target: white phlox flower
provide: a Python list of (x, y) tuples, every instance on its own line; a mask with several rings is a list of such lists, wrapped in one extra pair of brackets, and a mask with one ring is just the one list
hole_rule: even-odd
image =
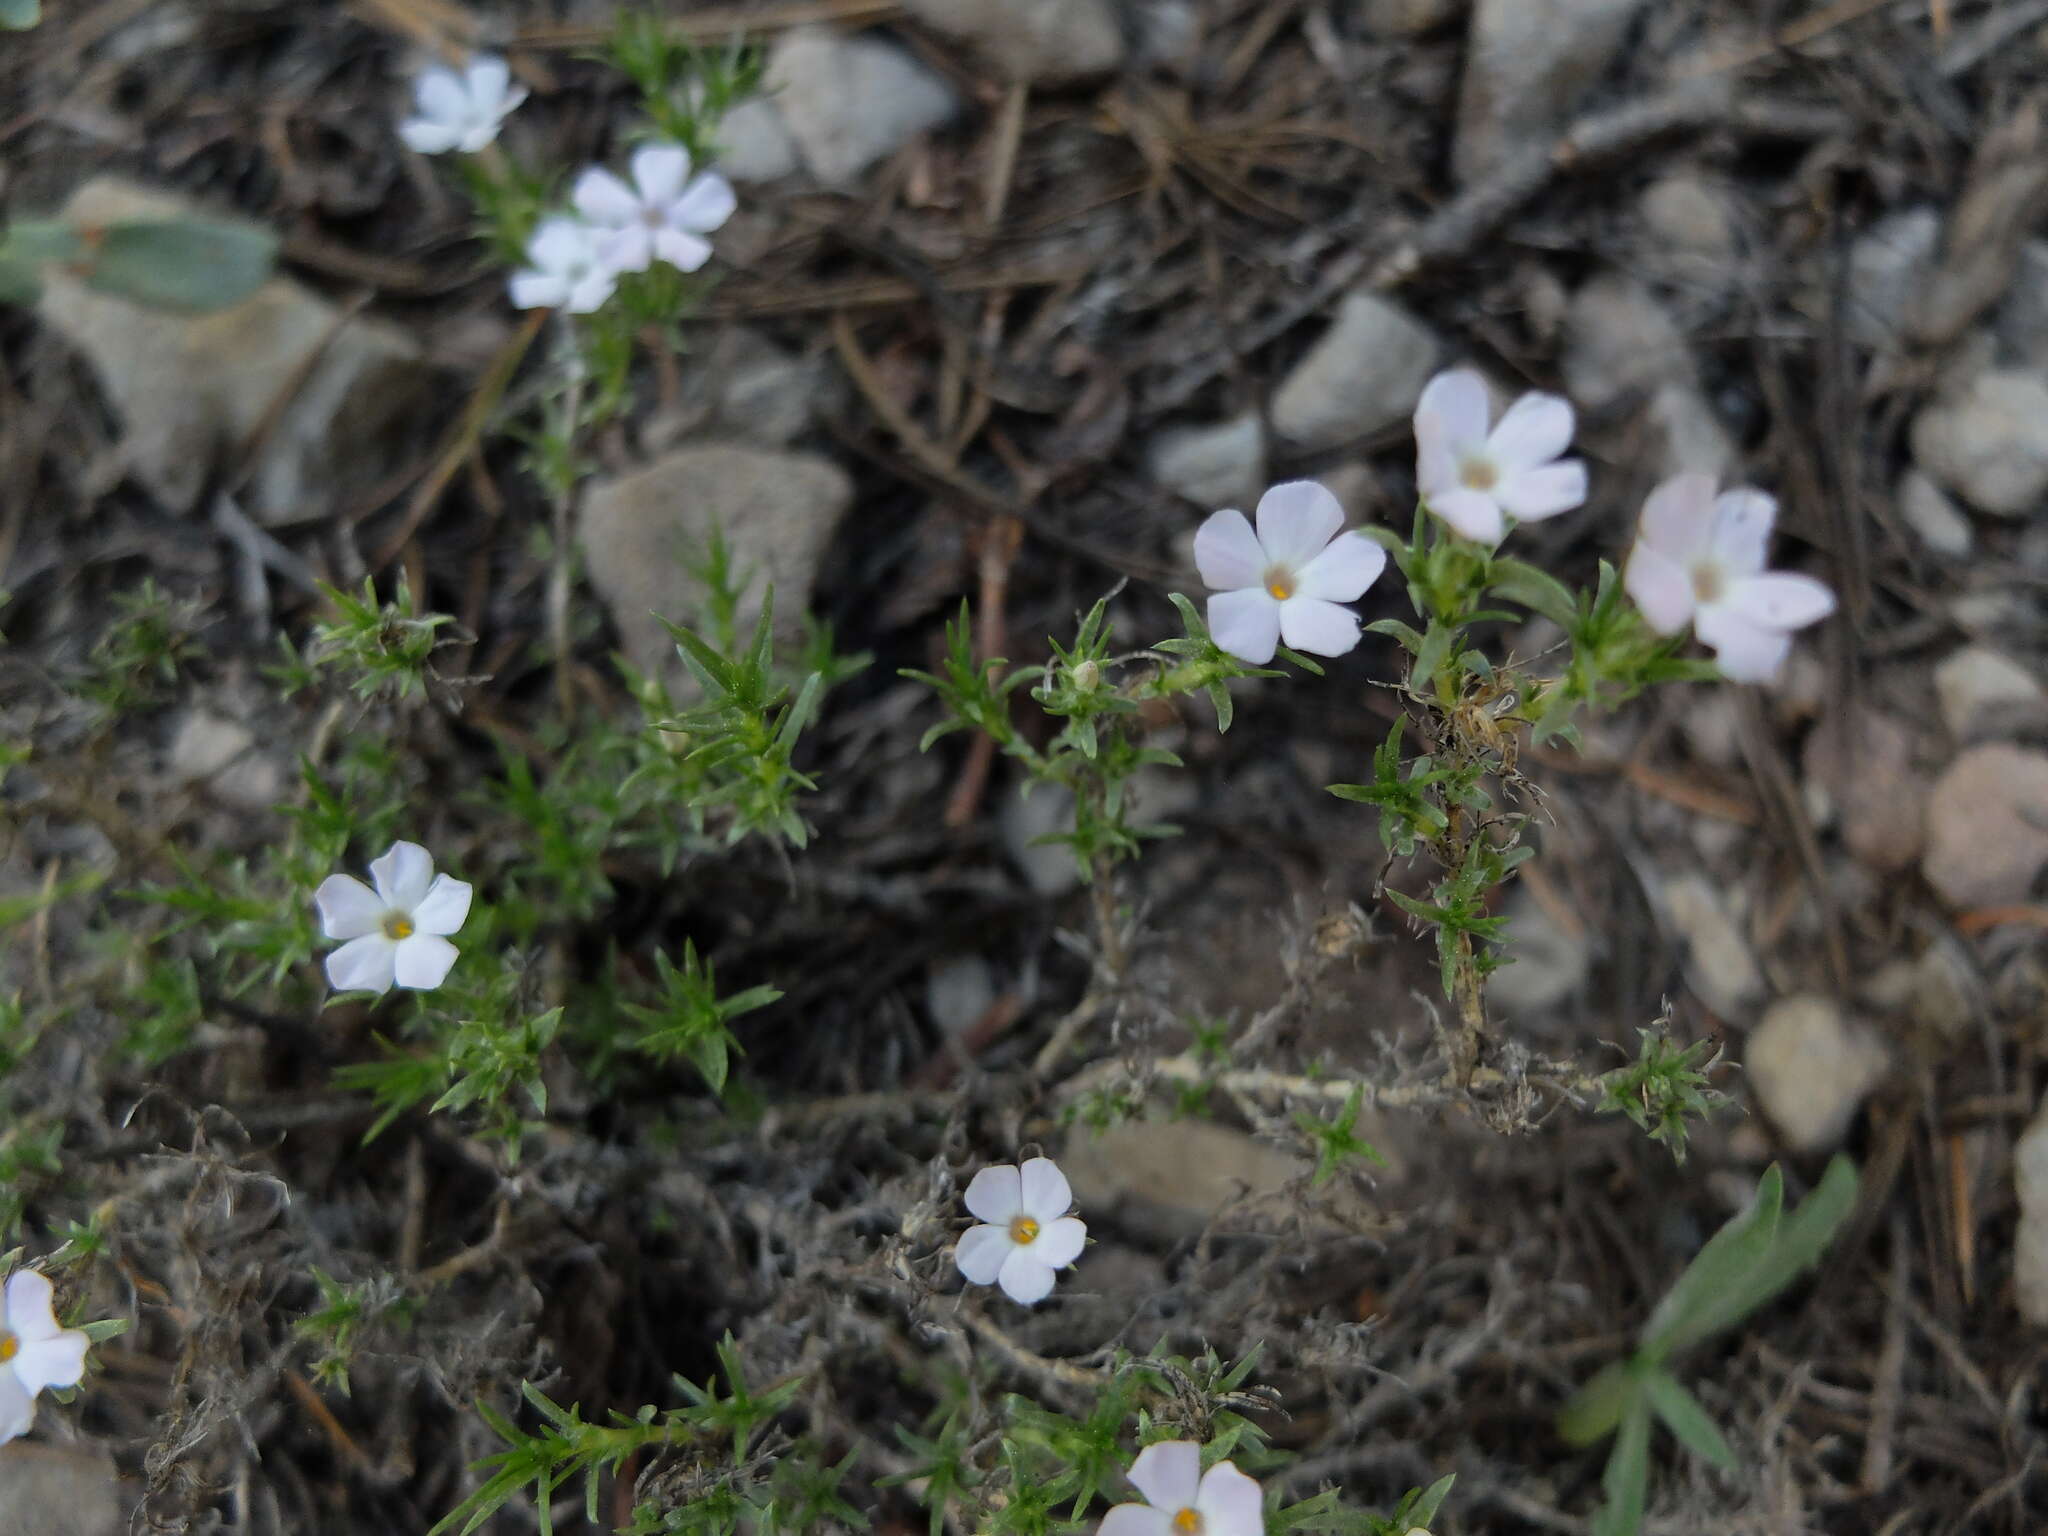
[(1055, 1271), (1071, 1265), (1086, 1245), (1086, 1224), (1068, 1213), (1073, 1202), (1069, 1182), (1050, 1159), (1036, 1156), (1018, 1166), (996, 1165), (979, 1170), (964, 1194), (965, 1207), (983, 1223), (963, 1233), (955, 1248), (955, 1262), (965, 1278), (975, 1284), (997, 1284), (1012, 1300), (1028, 1306), (1045, 1298), (1053, 1290)]
[(369, 866), (375, 889), (343, 873), (329, 876), (314, 893), (325, 936), (346, 941), (326, 958), (326, 973), (334, 989), (385, 992), (393, 986), (429, 990), (442, 984), (459, 953), (446, 937), (459, 931), (469, 912), (473, 887), (446, 874), (435, 875), (431, 855), (420, 845), (400, 840)]
[(646, 270), (656, 258), (686, 272), (694, 272), (707, 261), (713, 248), (705, 237), (722, 226), (737, 208), (734, 190), (725, 177), (711, 171), (692, 177), (689, 151), (677, 145), (647, 145), (632, 156), (630, 184), (603, 167), (591, 166), (581, 173), (572, 191), (572, 201), (579, 214), (599, 231), (602, 259), (617, 272)]
[(529, 241), (526, 252), (530, 267), (514, 273), (510, 281), (510, 296), (516, 308), (559, 308), (575, 314), (591, 313), (601, 307), (615, 292), (618, 271), (602, 257), (601, 232), (577, 218), (557, 215), (541, 221)]
[(455, 150), (476, 154), (495, 140), (503, 120), (527, 98), (526, 88), (511, 85), (509, 69), (504, 60), (493, 56), (476, 56), (459, 72), (439, 65), (425, 70), (415, 80), (416, 115), (401, 122), (398, 133), (407, 145), (420, 153), (437, 154)]
[(1194, 555), (1202, 579), (1214, 591), (1207, 604), (1207, 624), (1218, 647), (1252, 665), (1269, 663), (1281, 641), (1295, 650), (1334, 657), (1354, 649), (1360, 637), (1359, 619), (1341, 604), (1359, 599), (1380, 575), (1388, 559), (1384, 550), (1359, 532), (1343, 532), (1344, 513), (1334, 494), (1314, 481), (1293, 481), (1274, 486), (1263, 495), (1256, 508), (1256, 530), (1240, 510), (1216, 511), (1195, 534)]
[(1169, 1441), (1148, 1446), (1136, 1458), (1127, 1476), (1148, 1502), (1118, 1505), (1105, 1514), (1098, 1536), (1263, 1536), (1262, 1494), (1259, 1483), (1225, 1460), (1202, 1472), (1199, 1446), (1192, 1441)]
[(9, 1276), (4, 1292), (4, 1315), (0, 1315), (0, 1444), (26, 1433), (33, 1424), (36, 1396), (47, 1387), (75, 1387), (82, 1378), (89, 1339), (85, 1331), (60, 1328), (53, 1312), (51, 1282), (39, 1272), (22, 1269)]
[(1424, 388), (1413, 417), (1418, 456), (1418, 490), (1429, 510), (1463, 536), (1491, 546), (1505, 535), (1508, 517), (1527, 522), (1554, 516), (1583, 504), (1587, 494), (1587, 472), (1582, 460), (1561, 458), (1574, 433), (1574, 416), (1570, 404), (1559, 396), (1535, 392), (1523, 394), (1494, 425), (1486, 385), (1477, 371), (1458, 368), (1435, 375)]
[(1778, 503), (1755, 489), (1737, 489), (1715, 496), (1715, 479), (1703, 473), (1683, 473), (1661, 483), (1644, 502), (1637, 539), (1625, 567), (1624, 585), (1654, 630), (1675, 635), (1690, 622), (1698, 638), (1713, 649), (1722, 675), (1736, 682), (1767, 682), (1776, 676), (1790, 650), (1792, 632), (1822, 620), (1836, 609), (1830, 588), (1812, 577), (1763, 569)]

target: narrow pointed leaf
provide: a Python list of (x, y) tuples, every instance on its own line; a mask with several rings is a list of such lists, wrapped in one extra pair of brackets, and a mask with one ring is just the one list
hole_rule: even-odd
[(1653, 1368), (1643, 1377), (1644, 1395), (1658, 1417), (1679, 1441), (1695, 1454), (1722, 1470), (1733, 1471), (1739, 1466), (1734, 1451), (1698, 1401), (1675, 1377), (1661, 1368)]

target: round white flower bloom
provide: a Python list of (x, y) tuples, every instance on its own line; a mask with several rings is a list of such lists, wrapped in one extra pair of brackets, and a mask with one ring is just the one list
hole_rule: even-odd
[(1170, 1441), (1151, 1445), (1139, 1453), (1127, 1475), (1148, 1503), (1117, 1505), (1105, 1515), (1098, 1536), (1264, 1536), (1261, 1485), (1225, 1459), (1203, 1473), (1200, 1463), (1200, 1447), (1191, 1441)]
[(1207, 623), (1218, 647), (1252, 665), (1269, 663), (1281, 641), (1296, 650), (1326, 656), (1345, 655), (1361, 637), (1358, 618), (1339, 604), (1359, 599), (1384, 570), (1387, 553), (1359, 532), (1343, 533), (1344, 510), (1331, 492), (1314, 481), (1295, 481), (1274, 486), (1262, 496), (1256, 509), (1257, 532), (1241, 512), (1230, 508), (1211, 515), (1196, 533), (1194, 553), (1200, 576), (1214, 591), (1207, 604)]
[(444, 874), (434, 875), (431, 855), (422, 846), (401, 840), (369, 865), (375, 889), (348, 875), (329, 876), (314, 893), (326, 937), (347, 941), (326, 958), (326, 972), (334, 989), (385, 992), (393, 986), (429, 990), (442, 984), (459, 953), (446, 937), (462, 927), (471, 904), (472, 886)]
[(527, 257), (532, 266), (514, 273), (510, 281), (510, 297), (517, 308), (560, 308), (578, 314), (594, 312), (610, 299), (616, 287), (618, 271), (602, 258), (600, 232), (577, 218), (556, 215), (541, 222), (528, 242)]
[(407, 145), (420, 153), (437, 154), (455, 150), (476, 154), (494, 141), (504, 119), (527, 98), (526, 88), (511, 86), (507, 63), (495, 56), (476, 56), (461, 73), (439, 65), (421, 72), (415, 83), (417, 115), (401, 122), (398, 133)]
[(1053, 1290), (1055, 1270), (1071, 1265), (1086, 1245), (1086, 1224), (1067, 1213), (1073, 1202), (1069, 1182), (1050, 1159), (1036, 1156), (1018, 1166), (996, 1165), (979, 1170), (965, 1192), (964, 1205), (983, 1223), (963, 1233), (955, 1248), (955, 1261), (966, 1280), (976, 1284), (997, 1284), (1013, 1300), (1028, 1306), (1042, 1300)]
[(0, 1315), (0, 1444), (27, 1432), (33, 1423), (36, 1396), (46, 1387), (73, 1387), (82, 1379), (89, 1338), (83, 1330), (59, 1328), (52, 1306), (53, 1286), (43, 1274), (23, 1269), (10, 1276), (5, 1287), (4, 1315)]
[(1700, 640), (1712, 648), (1723, 676), (1738, 682), (1766, 682), (1775, 677), (1789, 652), (1792, 632), (1826, 618), (1837, 606), (1830, 588), (1810, 576), (1764, 570), (1765, 557), (1777, 510), (1775, 499), (1754, 489), (1736, 489), (1716, 496), (1713, 476), (1686, 472), (1661, 483), (1645, 501), (1637, 539), (1625, 567), (1624, 586), (1653, 628), (1663, 635), (1677, 634), (1689, 621)]
[(1418, 455), (1418, 489), (1429, 510), (1463, 536), (1491, 546), (1504, 537), (1507, 516), (1522, 521), (1541, 520), (1582, 505), (1587, 496), (1587, 472), (1582, 460), (1560, 458), (1574, 435), (1574, 416), (1570, 404), (1559, 396), (1533, 392), (1522, 395), (1494, 425), (1486, 386), (1479, 374), (1467, 368), (1438, 373), (1425, 387), (1413, 416)]
[(713, 249), (705, 236), (721, 227), (737, 208), (733, 186), (722, 176), (710, 171), (692, 178), (690, 153), (677, 145), (648, 145), (636, 151), (631, 160), (631, 185), (603, 167), (592, 166), (581, 172), (572, 192), (572, 201), (580, 215), (599, 231), (601, 256), (616, 272), (644, 271), (658, 258), (685, 272), (694, 272), (707, 261)]

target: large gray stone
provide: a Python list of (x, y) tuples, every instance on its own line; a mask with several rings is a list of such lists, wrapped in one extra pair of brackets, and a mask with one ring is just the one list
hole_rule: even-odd
[(111, 1458), (102, 1450), (26, 1441), (0, 1445), (0, 1536), (126, 1536), (128, 1498), (123, 1495)]
[(1846, 1017), (1829, 997), (1804, 994), (1775, 1001), (1748, 1038), (1743, 1064), (1753, 1097), (1792, 1149), (1802, 1154), (1830, 1150), (1840, 1144), (1864, 1099), (1886, 1077), (1890, 1060), (1882, 1040), (1863, 1025)]
[(1266, 450), (1264, 426), (1256, 412), (1249, 412), (1214, 425), (1165, 427), (1156, 433), (1147, 448), (1147, 463), (1152, 478), (1161, 485), (1204, 508), (1249, 507), (1264, 489)]
[(1956, 759), (1936, 783), (1929, 801), (1927, 843), (1921, 866), (1924, 877), (1952, 907), (1965, 908), (2009, 905), (2026, 901), (2048, 860), (2048, 755), (2005, 744), (1990, 744), (1969, 749)]
[(2001, 737), (2009, 738), (2040, 727), (2048, 717), (2048, 693), (2033, 670), (2009, 656), (1988, 647), (1972, 645), (1958, 650), (1935, 668), (1934, 681), (1942, 716), (1952, 738), (1960, 744)]
[(1724, 1018), (1741, 1018), (1763, 994), (1763, 978), (1749, 946), (1715, 887), (1699, 874), (1684, 874), (1666, 881), (1661, 892), (1666, 915), (1686, 946), (1685, 973), (1688, 983), (1710, 1009)]
[(1996, 369), (1978, 374), (1967, 383), (1936, 398), (1915, 417), (1911, 432), (1912, 451), (1920, 468), (1981, 511), (2007, 517), (2023, 516), (2037, 508), (2048, 489), (2048, 380), (2031, 371)]
[(946, 82), (902, 47), (870, 36), (849, 36), (825, 26), (808, 26), (787, 31), (772, 49), (763, 80), (804, 164), (819, 181), (831, 187), (848, 187), (868, 166), (888, 156), (915, 137), (950, 120), (958, 105)]
[[(1094, 1135), (1078, 1134), (1070, 1139), (1059, 1160), (1084, 1215), (1102, 1213), (1169, 1239), (1197, 1235), (1224, 1206), (1243, 1195), (1270, 1195), (1308, 1170), (1303, 1161), (1235, 1129), (1200, 1120), (1126, 1122)], [(1374, 1139), (1363, 1114), (1356, 1129), (1363, 1138)]]
[(1667, 309), (1643, 285), (1630, 278), (1609, 274), (1593, 277), (1574, 294), (1566, 314), (1562, 371), (1570, 398), (1584, 411), (1598, 413), (1631, 399), (1650, 396), (1667, 383), (1689, 385), (1695, 376), (1691, 355), (1681, 331)]
[(910, 14), (930, 27), (965, 44), (1005, 79), (1050, 84), (1102, 75), (1119, 67), (1125, 56), (1125, 39), (1109, 0), (905, 0)]
[[(324, 516), (389, 476), (411, 439), (405, 429), (438, 390), (417, 343), (395, 325), (358, 315), (344, 323), (335, 304), (295, 280), (275, 277), (239, 306), (194, 315), (151, 308), (93, 289), (51, 268), (38, 309), (39, 316), (85, 356), (122, 423), (121, 449), (130, 472), (172, 510), (190, 511), (227, 455), (248, 443), (280, 401), (289, 401), (269, 426), (242, 502), (261, 521), (274, 524)], [(81, 187), (62, 210), (65, 220), (84, 225), (212, 213), (178, 196), (100, 177)]]
[(1463, 183), (1482, 177), (1515, 150), (1552, 140), (1565, 128), (1614, 61), (1643, 0), (1478, 0), (1470, 27), (1453, 159), (1454, 176)]
[(704, 559), (714, 529), (721, 531), (735, 569), (749, 575), (738, 615), (743, 637), (758, 616), (766, 588), (773, 583), (777, 634), (788, 644), (802, 639), (801, 619), (825, 549), (853, 498), (852, 482), (838, 466), (819, 457), (725, 444), (683, 447), (638, 472), (591, 487), (580, 513), (580, 538), (592, 585), (610, 610), (629, 660), (641, 670), (673, 679), (680, 673), (673, 640), (655, 615), (694, 626), (704, 622), (703, 586), (690, 569)]
[(1327, 448), (1385, 428), (1408, 417), (1443, 353), (1435, 334), (1398, 304), (1370, 292), (1356, 291), (1346, 297), (1333, 324), (1289, 374), (1272, 399), (1271, 414), (1275, 430), (1305, 448)]

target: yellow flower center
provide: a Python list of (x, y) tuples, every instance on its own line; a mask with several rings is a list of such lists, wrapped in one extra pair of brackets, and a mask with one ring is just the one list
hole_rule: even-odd
[(1268, 570), (1264, 578), (1265, 589), (1275, 600), (1286, 601), (1294, 595), (1296, 588), (1296, 581), (1293, 573), (1284, 567), (1276, 565)]
[(1696, 601), (1702, 605), (1717, 603), (1724, 596), (1726, 584), (1723, 572), (1717, 565), (1703, 561), (1692, 569), (1692, 583)]
[(10, 1361), (19, 1353), (20, 1343), (16, 1335), (0, 1329), (0, 1365)]
[(1172, 1525), (1174, 1530), (1187, 1536), (1199, 1536), (1205, 1527), (1202, 1517), (1194, 1508), (1188, 1507), (1180, 1510), (1173, 1518)]
[(1014, 1218), (1010, 1225), (1009, 1234), (1013, 1242), (1019, 1245), (1028, 1245), (1040, 1234), (1040, 1225), (1036, 1220), (1028, 1216), (1021, 1215)]
[(400, 913), (390, 913), (383, 919), (382, 928), (385, 936), (394, 941), (404, 940), (415, 933), (415, 925), (409, 917)]
[(1467, 488), (1479, 491), (1490, 491), (1496, 486), (1498, 479), (1498, 470), (1490, 460), (1477, 456), (1464, 460), (1460, 469), (1460, 482)]

